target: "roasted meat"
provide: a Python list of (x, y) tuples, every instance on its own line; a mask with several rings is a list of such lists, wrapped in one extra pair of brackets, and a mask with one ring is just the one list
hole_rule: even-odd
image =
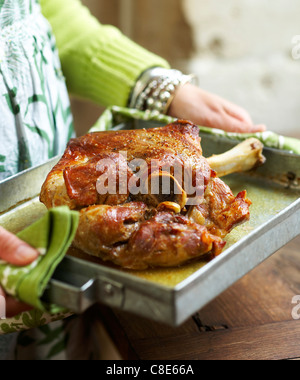
[(169, 212), (161, 212), (155, 213), (151, 212), (144, 203), (133, 202), (120, 206), (92, 206), (81, 212), (80, 227), (76, 238), (75, 245), (82, 250), (95, 256), (99, 256), (106, 261), (111, 261), (120, 266), (132, 269), (146, 269), (150, 267), (167, 267), (176, 266), (204, 255), (208, 258), (214, 257), (222, 252), (225, 244), (222, 239), (209, 233), (206, 227), (191, 222), (187, 217)]
[(49, 208), (65, 205), (80, 212), (80, 222), (74, 245), (89, 254), (114, 263), (125, 268), (140, 270), (155, 267), (170, 267), (180, 265), (200, 257), (210, 259), (220, 254), (225, 246), (224, 238), (233, 228), (250, 219), (249, 207), (251, 203), (244, 192), (235, 197), (230, 189), (216, 174), (202, 154), (198, 127), (187, 121), (179, 121), (162, 128), (142, 130), (94, 133), (71, 140), (62, 159), (51, 172), (43, 186), (40, 200)]

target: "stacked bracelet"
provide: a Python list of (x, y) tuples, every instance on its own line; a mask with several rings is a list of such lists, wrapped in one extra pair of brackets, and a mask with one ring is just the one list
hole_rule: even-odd
[(188, 83), (195, 83), (196, 79), (194, 75), (184, 75), (181, 71), (158, 68), (153, 68), (143, 73), (137, 82), (132, 94), (129, 104), (129, 107), (155, 114), (167, 114), (170, 106), (174, 98), (178, 88)]

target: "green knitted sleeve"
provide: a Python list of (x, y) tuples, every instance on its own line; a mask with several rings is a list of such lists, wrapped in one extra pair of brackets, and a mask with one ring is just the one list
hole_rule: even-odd
[(40, 0), (43, 14), (51, 24), (56, 39), (62, 65), (63, 72), (66, 78), (68, 88), (71, 93), (91, 100), (105, 106), (113, 105), (126, 106), (130, 93), (136, 81), (142, 72), (154, 66), (169, 67), (166, 61), (136, 44), (125, 36), (115, 27), (101, 24), (92, 16), (87, 8), (78, 0)]

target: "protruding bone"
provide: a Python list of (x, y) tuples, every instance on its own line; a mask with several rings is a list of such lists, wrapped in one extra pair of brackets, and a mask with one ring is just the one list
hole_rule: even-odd
[[(168, 173), (164, 172), (160, 172), (158, 173), (154, 173), (149, 176), (146, 182), (146, 189), (148, 189), (148, 202), (155, 207), (165, 202), (169, 202), (178, 204), (181, 210), (186, 206), (188, 198), (186, 193), (183, 189), (179, 183), (173, 176)], [(156, 188), (154, 192), (157, 194), (153, 194), (153, 186)]]
[(264, 146), (258, 139), (251, 138), (238, 145), (231, 150), (220, 155), (215, 155), (209, 158), (208, 159), (209, 164), (214, 171), (216, 171), (218, 176), (221, 177), (234, 173), (246, 172), (258, 167), (262, 165), (266, 162), (266, 158), (262, 154)]
[(157, 209), (158, 212), (162, 212), (166, 211), (168, 212), (172, 212), (176, 214), (180, 214), (181, 210), (181, 208), (179, 204), (172, 202), (164, 202), (160, 204)]

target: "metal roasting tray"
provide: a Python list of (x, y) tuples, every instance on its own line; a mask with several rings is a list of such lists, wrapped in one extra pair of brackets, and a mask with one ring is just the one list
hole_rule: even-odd
[[(68, 255), (58, 267), (44, 295), (43, 300), (65, 307), (77, 313), (81, 313), (97, 302), (174, 326), (178, 326), (285, 245), (300, 234), (300, 156), (277, 150), (265, 148), (264, 153), (268, 160), (264, 166), (251, 173), (229, 176), (224, 179), (236, 194), (240, 191), (246, 189), (253, 203), (250, 222), (237, 228), (229, 235), (225, 252), (209, 263), (199, 261), (179, 268), (150, 270), (141, 272), (126, 271), (103, 263), (71, 248)], [(43, 165), (27, 171), (0, 183), (0, 225), (15, 233), (31, 224), (46, 212), (45, 206), (40, 203), (38, 198), (41, 187), (47, 175), (60, 158), (56, 157)], [(222, 153), (236, 145), (236, 142), (217, 136), (206, 134), (201, 136), (205, 156)], [(130, 129), (160, 126), (153, 122), (135, 121), (119, 126), (115, 129)]]

